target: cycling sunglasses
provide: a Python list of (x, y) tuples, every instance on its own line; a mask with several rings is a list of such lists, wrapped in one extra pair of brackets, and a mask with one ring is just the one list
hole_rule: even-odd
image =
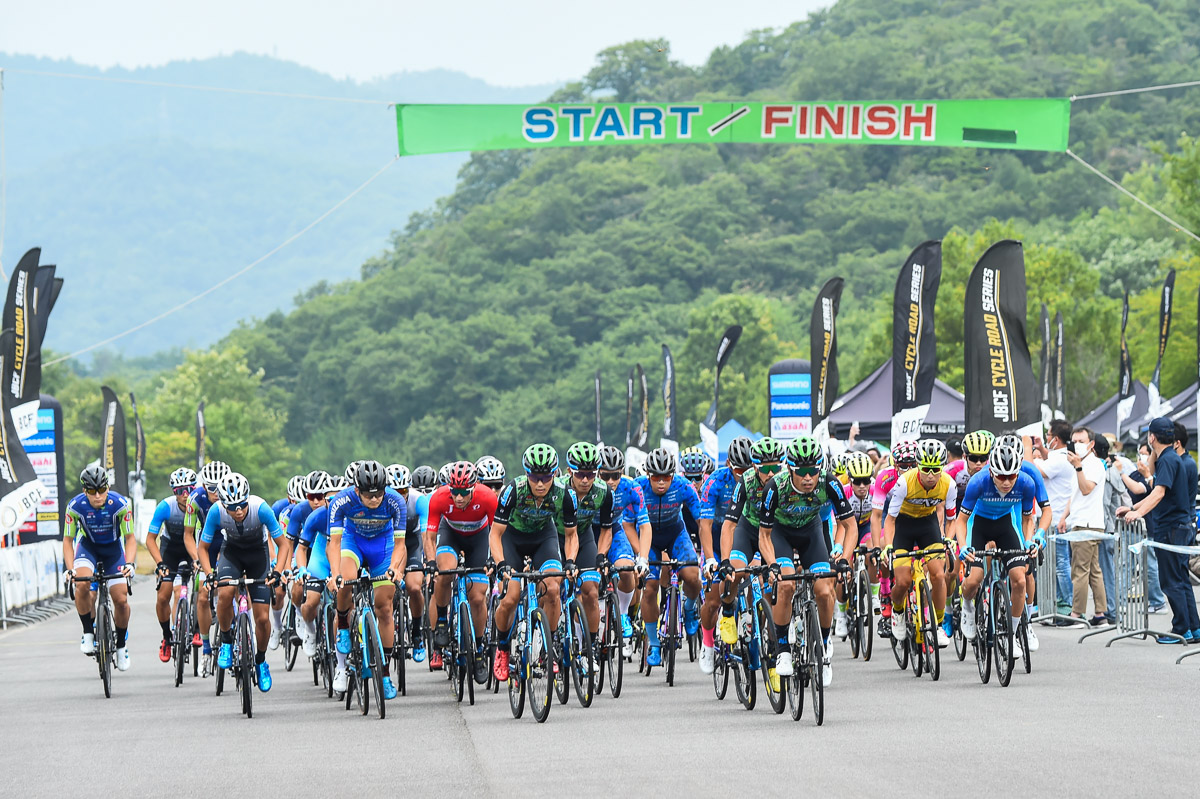
[(1018, 475), (1014, 473), (1015, 474), (1007, 474), (993, 473), (993, 478), (998, 481), (1008, 482), (1016, 480)]
[(307, 493), (306, 497), (308, 500), (315, 501), (324, 499), (326, 495), (325, 493)]
[(669, 480), (674, 476), (673, 473), (651, 473), (647, 476), (652, 480)]
[(860, 486), (869, 486), (872, 482), (871, 478), (852, 478), (851, 481), (853, 485)]
[(554, 474), (528, 474), (527, 477), (529, 482), (537, 484), (542, 484), (552, 482), (554, 478)]
[(249, 502), (247, 501), (242, 501), (242, 502), (227, 504), (224, 505), (225, 509), (230, 512), (236, 512), (248, 508)]
[(386, 493), (386, 489), (382, 489), (375, 491), (367, 491), (359, 490), (363, 498), (372, 499), (378, 499), (383, 497)]
[(794, 475), (802, 477), (809, 477), (818, 475), (820, 473), (820, 469), (816, 467), (795, 467), (791, 470)]
[(182, 496), (187, 495), (191, 493), (193, 487), (182, 486), (184, 487), (178, 487), (173, 489), (173, 494), (176, 496)]
[(95, 489), (85, 489), (85, 494), (92, 496), (98, 496), (104, 494), (110, 489), (106, 487), (105, 488)]
[(773, 464), (756, 464), (756, 469), (764, 474), (771, 475), (778, 473), (782, 467), (778, 462)]
[(928, 467), (922, 466), (920, 468), (920, 472), (926, 474), (935, 474), (939, 473), (943, 471), (942, 467)]
[(989, 460), (987, 455), (974, 455), (968, 454), (966, 457), (967, 460), (974, 463), (985, 463)]
[(455, 497), (464, 497), (469, 496), (472, 492), (472, 488), (453, 488), (453, 487), (449, 489), (451, 495)]
[(602, 471), (598, 473), (600, 478), (605, 481), (615, 480), (619, 479), (623, 474), (619, 471)]
[(572, 472), (574, 476), (580, 479), (594, 479), (597, 474), (596, 470), (576, 470)]

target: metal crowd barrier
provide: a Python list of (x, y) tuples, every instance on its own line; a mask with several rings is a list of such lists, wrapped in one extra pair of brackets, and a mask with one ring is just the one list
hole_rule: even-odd
[(1035, 571), (1037, 605), (1039, 610), (1038, 614), (1029, 620), (1059, 626), (1076, 626), (1091, 627), (1086, 619), (1078, 619), (1058, 612), (1057, 608), (1058, 602), (1056, 562), (1056, 549), (1060, 546), (1068, 546), (1065, 541), (1058, 541), (1056, 535), (1047, 538), (1046, 546), (1042, 550)]
[[(1140, 520), (1132, 524), (1118, 519), (1116, 526), (1117, 542), (1114, 566), (1117, 589), (1116, 606), (1118, 634), (1105, 643), (1108, 648), (1116, 641), (1127, 638), (1139, 638), (1156, 637), (1165, 635), (1177, 638), (1182, 642), (1183, 638), (1173, 633), (1156, 631), (1150, 627), (1148, 573), (1147, 531), (1144, 521)], [(1110, 628), (1098, 632), (1113, 632)]]
[(11, 625), (28, 625), (51, 618), (70, 609), (72, 605), (65, 595), (65, 587), (62, 581), (62, 556), (60, 542), (45, 541), (37, 543), (0, 549), (0, 628), (6, 629)]

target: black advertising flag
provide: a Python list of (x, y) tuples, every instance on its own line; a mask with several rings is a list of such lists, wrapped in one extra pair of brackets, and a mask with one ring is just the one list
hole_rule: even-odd
[(1148, 415), (1153, 418), (1164, 412), (1161, 400), (1161, 373), (1162, 363), (1169, 335), (1173, 303), (1173, 295), (1176, 272), (1171, 268), (1164, 282), (1160, 302), (1160, 311), (1158, 329), (1159, 336), (1157, 358), (1155, 368), (1148, 388), (1149, 400)]
[(672, 355), (668, 346), (664, 343), (662, 349), (664, 364), (664, 375), (662, 387), (662, 391), (664, 406), (664, 416), (663, 437), (671, 441), (678, 441), (675, 392), (675, 375)]
[(110, 484), (117, 492), (125, 496), (129, 495), (128, 481), (127, 442), (124, 414), (119, 400), (111, 388), (102, 385), (102, 395), (104, 403), (100, 461), (101, 465), (109, 472)]
[(810, 319), (810, 339), (812, 375), (812, 424), (815, 429), (828, 415), (831, 406), (838, 394), (839, 375), (837, 361), (836, 320), (845, 279), (835, 276), (826, 281), (817, 295)]
[(634, 380), (635, 374), (633, 369), (631, 369), (628, 376), (627, 383), (626, 422), (625, 445), (626, 450), (631, 446), (633, 440), (632, 435), (632, 420), (634, 385)]
[(22, 257), (10, 279), (2, 318), (3, 330), (12, 334), (5, 341), (6, 345), (3, 376), (3, 389), (6, 407), (13, 420), (19, 438), (26, 438), (36, 433), (41, 377), (40, 331), (37, 320), (35, 287), (40, 249), (34, 247)]
[(635, 436), (634, 446), (640, 449), (645, 449), (649, 436), (649, 425), (648, 412), (649, 398), (647, 388), (647, 378), (640, 362), (636, 367), (639, 382), (641, 417)]
[(196, 415), (196, 440), (195, 445), (197, 465), (197, 473), (201, 470), (205, 464), (205, 452), (206, 430), (204, 414), (205, 403), (202, 399), (198, 405)]
[(1052, 398), (1053, 415), (1057, 418), (1065, 418), (1064, 397), (1064, 321), (1062, 311), (1057, 311), (1054, 323), (1053, 354), (1052, 358), (1054, 373), (1053, 383), (1054, 391)]
[(44, 340), (48, 319), (62, 285), (62, 280), (55, 277), (56, 266), (52, 265), (42, 265), (37, 268), (34, 286), (34, 305), (35, 325), (38, 335), (39, 343)]
[[(16, 530), (37, 508), (45, 494), (45, 487), (39, 479), (22, 445), (10, 411), (8, 391), (0, 391), (0, 535), (6, 536), (6, 544), (20, 544)], [(8, 373), (8, 364), (13, 348), (14, 331), (9, 329), (0, 334), (0, 371)]]
[(1051, 345), (1050, 318), (1046, 304), (1042, 302), (1040, 320), (1041, 342), (1040, 364), (1041, 374), (1041, 411), (1043, 424), (1049, 424), (1053, 416), (1051, 408), (1052, 404), (1051, 398), (1053, 393), (1051, 383), (1053, 372), (1051, 361)]
[(1025, 329), (1026, 305), (1026, 286), (1022, 244), (1016, 241), (1004, 240), (991, 246), (977, 262), (967, 282), (964, 312), (964, 391), (968, 430), (985, 429), (997, 434), (1010, 430), (1032, 433), (1039, 433), (1038, 393), (1034, 378)]
[(913, 250), (900, 271), (894, 293), (893, 314), (892, 443), (918, 439), (931, 403), (937, 368), (934, 308), (942, 269), (942, 250), (940, 241), (926, 241)]
[(727, 362), (733, 349), (741, 335), (743, 329), (741, 325), (732, 325), (727, 328), (718, 345), (715, 364), (714, 389), (714, 398), (703, 424), (712, 431), (716, 431), (718, 414), (720, 373)]
[(598, 446), (602, 442), (601, 423), (601, 400), (602, 392), (601, 375), (600, 370), (596, 370), (594, 381), (595, 424), (595, 442)]
[(1119, 441), (1121, 436), (1123, 423), (1131, 416), (1135, 398), (1133, 385), (1132, 362), (1127, 342), (1126, 333), (1129, 311), (1128, 291), (1125, 291), (1123, 301), (1120, 334), (1119, 379), (1117, 414), (1117, 429), (1115, 433)]
[(131, 409), (134, 416), (135, 428), (135, 466), (134, 471), (140, 474), (144, 469), (146, 450), (146, 442), (143, 428), (140, 419), (134, 394), (130, 392)]

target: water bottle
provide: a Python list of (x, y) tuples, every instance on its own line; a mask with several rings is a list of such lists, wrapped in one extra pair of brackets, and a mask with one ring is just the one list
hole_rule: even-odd
[(753, 632), (753, 620), (751, 614), (747, 611), (742, 611), (740, 618), (740, 624), (743, 638), (748, 639), (752, 638)]
[(793, 619), (792, 624), (793, 628), (792, 637), (792, 642), (799, 642), (804, 640), (805, 627), (803, 616), (798, 616)]

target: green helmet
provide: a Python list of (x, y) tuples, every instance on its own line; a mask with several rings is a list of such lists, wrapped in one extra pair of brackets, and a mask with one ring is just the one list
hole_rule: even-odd
[(770, 437), (764, 437), (753, 443), (751, 447), (751, 459), (756, 464), (760, 464), (766, 462), (777, 462), (782, 460), (785, 453), (784, 445), (780, 442)]
[(814, 438), (807, 436), (801, 436), (790, 442), (786, 449), (787, 465), (792, 468), (803, 467), (821, 467), (824, 463), (824, 453), (822, 447)]
[(559, 463), (557, 453), (549, 444), (539, 443), (531, 446), (524, 451), (522, 458), (522, 464), (526, 473), (537, 474), (549, 474), (557, 471)]
[(567, 451), (567, 465), (572, 470), (595, 470), (599, 467), (600, 457), (598, 448), (590, 443), (581, 441), (572, 445)]

